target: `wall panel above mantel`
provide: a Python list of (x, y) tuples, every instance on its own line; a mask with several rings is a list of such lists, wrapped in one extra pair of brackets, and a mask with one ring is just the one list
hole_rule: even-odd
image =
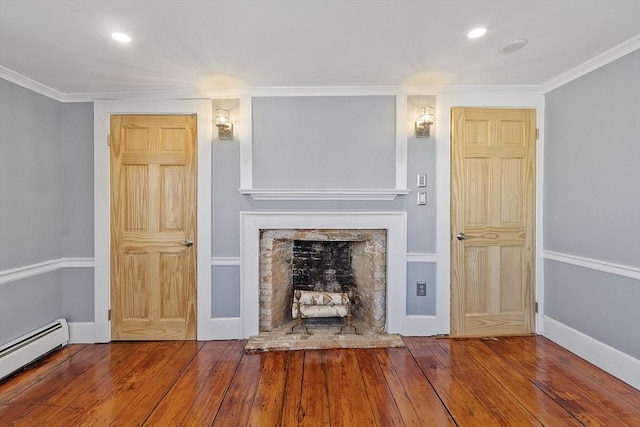
[(252, 187), (256, 189), (367, 189), (396, 189), (396, 97), (392, 95), (360, 96), (252, 97), (252, 128)]

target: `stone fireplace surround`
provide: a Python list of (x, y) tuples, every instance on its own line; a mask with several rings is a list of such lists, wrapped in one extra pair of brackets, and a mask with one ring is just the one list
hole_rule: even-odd
[(240, 218), (241, 226), (241, 287), (240, 291), (242, 336), (246, 338), (257, 335), (260, 329), (260, 242), (261, 230), (384, 230), (387, 236), (386, 259), (386, 321), (383, 327), (385, 332), (394, 333), (402, 333), (402, 326), (406, 317), (406, 212), (241, 212)]

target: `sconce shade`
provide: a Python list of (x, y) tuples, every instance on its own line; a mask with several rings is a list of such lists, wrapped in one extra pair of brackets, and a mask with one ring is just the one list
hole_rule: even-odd
[(218, 130), (218, 138), (221, 140), (229, 140), (233, 139), (233, 125), (230, 121), (229, 116), (229, 111), (225, 109), (216, 109), (214, 115), (214, 123)]
[(419, 110), (419, 114), (416, 122), (415, 123), (415, 134), (416, 138), (428, 138), (430, 135), (430, 127), (433, 123), (434, 118), (433, 107), (420, 107)]

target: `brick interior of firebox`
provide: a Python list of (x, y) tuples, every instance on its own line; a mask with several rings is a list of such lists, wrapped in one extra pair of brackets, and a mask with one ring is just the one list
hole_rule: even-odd
[(300, 290), (334, 292), (348, 292), (355, 283), (351, 267), (351, 248), (352, 242), (330, 242), (295, 240), (293, 244), (293, 252), (292, 273), (294, 290)]
[(346, 292), (353, 287), (354, 293), (354, 303), (353, 312), (355, 316), (376, 331), (383, 331), (385, 326), (386, 256), (386, 230), (262, 230), (260, 248), (261, 253), (260, 268), (261, 283), (260, 314), (260, 331), (270, 331), (291, 320), (293, 289)]

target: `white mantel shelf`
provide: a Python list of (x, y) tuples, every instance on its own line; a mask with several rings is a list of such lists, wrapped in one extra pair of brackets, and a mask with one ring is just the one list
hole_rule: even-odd
[(249, 195), (255, 200), (292, 200), (309, 201), (318, 200), (333, 201), (337, 200), (358, 201), (388, 201), (396, 199), (397, 196), (409, 194), (411, 189), (294, 189), (256, 188), (245, 189), (241, 188), (237, 190), (244, 195)]

